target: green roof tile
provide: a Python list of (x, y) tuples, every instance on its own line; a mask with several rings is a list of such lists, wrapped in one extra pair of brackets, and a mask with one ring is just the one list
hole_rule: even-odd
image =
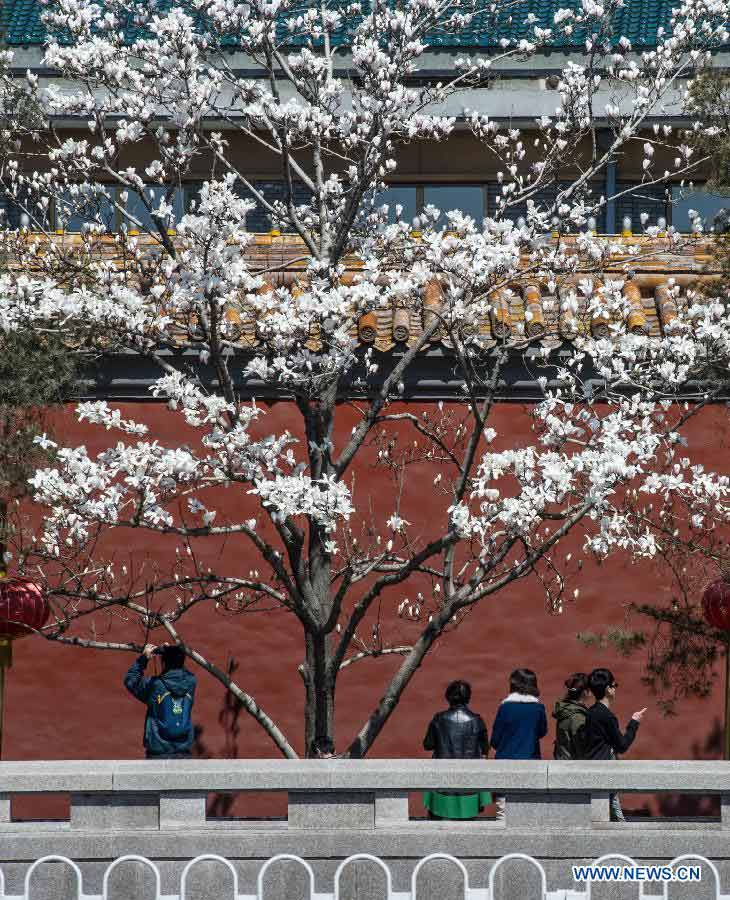
[[(485, 13), (477, 17), (472, 26), (457, 35), (435, 32), (430, 43), (434, 46), (449, 47), (478, 47), (486, 49), (498, 47), (501, 38), (527, 38), (531, 30), (526, 24), (527, 14), (534, 13), (541, 28), (552, 28), (555, 9), (577, 6), (577, 0), (519, 0), (504, 5), (506, 9), (495, 18)], [(625, 7), (615, 15), (614, 30), (616, 38), (623, 35), (630, 39), (635, 47), (650, 47), (656, 44), (658, 26), (668, 28), (672, 9), (677, 0), (625, 0)], [(40, 20), (40, 3), (35, 0), (1, 0), (0, 5), (0, 27), (4, 32), (7, 46), (41, 45), (45, 41), (45, 32)], [(586, 32), (576, 30), (570, 37), (562, 35), (550, 43), (554, 48), (583, 47)], [(141, 35), (131, 24), (127, 31), (130, 41)], [(334, 39), (340, 43), (345, 39), (342, 33)], [(156, 5), (158, 9), (168, 4), (164, 0)], [(301, 7), (306, 8), (310, 3), (302, 2)]]

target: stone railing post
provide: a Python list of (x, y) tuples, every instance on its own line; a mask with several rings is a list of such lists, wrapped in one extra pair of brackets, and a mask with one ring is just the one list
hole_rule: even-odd
[(610, 821), (610, 792), (606, 791), (591, 792), (591, 821), (596, 824), (604, 823)]
[(71, 793), (70, 826), (72, 830), (97, 831), (111, 830), (116, 831), (156, 830), (160, 827), (159, 798), (156, 793), (134, 793), (130, 792), (92, 793)]
[(375, 792), (375, 827), (390, 827), (407, 824), (409, 820), (409, 791), (384, 790)]
[(346, 792), (323, 790), (312, 792), (291, 789), (288, 794), (288, 824), (291, 829), (349, 830), (366, 830), (375, 828), (375, 795), (371, 792)]
[(723, 829), (730, 829), (730, 793), (723, 793), (720, 798), (721, 804), (721, 823)]
[(591, 795), (589, 793), (527, 792), (512, 793), (506, 791), (505, 824), (507, 828), (529, 829), (542, 828), (552, 829), (557, 828), (568, 830), (572, 828), (582, 829), (591, 827), (592, 813)]
[(207, 792), (185, 791), (172, 791), (170, 792), (161, 792), (159, 796), (159, 826), (161, 830), (169, 829), (196, 828), (204, 827), (206, 822)]

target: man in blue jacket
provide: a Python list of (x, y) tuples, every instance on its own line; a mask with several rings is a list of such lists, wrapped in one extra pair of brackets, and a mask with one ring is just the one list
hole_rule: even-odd
[[(125, 686), (130, 693), (147, 706), (143, 741), (147, 758), (161, 759), (190, 758), (194, 735), (191, 713), (195, 695), (196, 677), (184, 667), (185, 653), (181, 647), (174, 645), (163, 645), (157, 648), (151, 644), (146, 644), (142, 653), (128, 670), (124, 679)], [(160, 676), (145, 677), (144, 672), (152, 655), (159, 655), (162, 660), (163, 671)]]

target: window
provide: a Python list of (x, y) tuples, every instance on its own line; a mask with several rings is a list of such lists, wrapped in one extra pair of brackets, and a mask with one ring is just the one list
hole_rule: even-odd
[[(242, 197), (248, 197), (256, 202), (256, 208), (246, 215), (246, 229), (251, 232), (260, 233), (266, 233), (274, 228), (291, 227), (276, 218), (243, 187), (237, 182), (237, 189)], [(266, 181), (258, 180), (253, 182), (254, 187), (259, 191), (268, 202), (284, 202), (286, 198), (286, 190), (284, 181)], [(293, 198), (295, 206), (300, 206), (311, 202), (311, 193), (302, 182), (293, 182)]]
[(673, 225), (679, 232), (688, 233), (692, 231), (692, 223), (689, 216), (689, 209), (695, 210), (698, 214), (704, 229), (709, 231), (715, 223), (715, 218), (722, 209), (730, 209), (730, 197), (711, 193), (697, 186), (694, 191), (686, 191), (677, 185), (672, 187), (672, 199), (671, 216)]
[(385, 190), (376, 197), (376, 208), (388, 204), (388, 222), (393, 223), (397, 220), (396, 211), (397, 206), (403, 207), (400, 214), (400, 220), (411, 223), (418, 213), (419, 206), (417, 193), (419, 189), (414, 185), (394, 185)]
[(49, 227), (49, 204), (45, 206), (39, 202), (37, 197), (33, 198), (30, 191), (26, 189), (20, 189), (17, 200), (4, 191), (0, 191), (0, 227), (4, 228), (15, 229), (22, 227), (27, 227), (31, 230), (36, 230)]
[(192, 203), (195, 202), (197, 204), (200, 198), (200, 193), (202, 186), (202, 182), (189, 182), (183, 186), (184, 205), (185, 213), (189, 213), (192, 212)]
[(80, 232), (84, 225), (91, 223), (104, 226), (106, 231), (114, 231), (116, 216), (116, 210), (113, 204), (113, 199), (116, 193), (115, 188), (100, 188), (94, 189), (89, 185), (69, 189), (55, 205), (55, 227), (70, 232)]
[[(487, 213), (490, 217), (497, 218), (501, 220), (510, 220), (514, 223), (520, 217), (525, 218), (527, 214), (527, 207), (526, 203), (522, 203), (507, 207), (497, 201), (504, 197), (502, 190), (503, 186), (495, 182), (490, 182), (487, 187)], [(535, 195), (534, 199), (536, 203), (540, 201), (539, 197)], [(548, 198), (543, 198), (543, 201)]]
[[(616, 194), (631, 189), (629, 193), (624, 194), (615, 200), (615, 219), (617, 232), (623, 231), (624, 219), (631, 218), (631, 229), (634, 234), (641, 234), (645, 227), (657, 225), (659, 217), (667, 217), (665, 190), (661, 185), (645, 186), (628, 182), (617, 182)], [(645, 225), (641, 222), (641, 217), (645, 212), (648, 217)]]
[[(247, 214), (245, 226), (248, 231), (255, 233), (265, 233), (276, 227), (281, 227), (281, 221), (274, 223), (272, 214), (265, 209), (238, 180), (233, 189), (240, 197), (251, 199), (257, 206)], [(254, 187), (262, 193), (265, 198), (271, 202), (277, 200), (283, 202), (285, 198), (284, 182), (280, 181), (258, 181), (253, 181)], [(190, 182), (184, 186), (184, 205), (187, 212), (191, 211), (191, 204), (198, 202), (203, 182)], [(298, 206), (311, 202), (311, 194), (301, 182), (294, 182), (294, 203)]]
[[(136, 222), (140, 223), (142, 230), (154, 232), (157, 228), (150, 213), (147, 209), (141, 198), (137, 193), (130, 190), (128, 194), (127, 211), (136, 221), (126, 220), (127, 228), (138, 228)], [(175, 187), (169, 204), (172, 208), (166, 223), (168, 228), (173, 228), (175, 224), (184, 215), (184, 199), (182, 187)], [(161, 184), (160, 186), (146, 186), (145, 191), (147, 199), (151, 205), (152, 210), (156, 210), (170, 188)]]
[[(497, 205), (497, 199), (502, 197), (502, 185), (492, 182), (487, 185), (487, 203), (488, 215), (493, 217), (497, 216), (501, 219), (510, 220), (516, 223), (519, 218), (526, 218), (528, 209), (526, 201), (506, 208)], [(530, 198), (539, 211), (548, 209), (555, 201), (559, 189), (564, 189), (570, 186), (572, 182), (561, 181), (556, 184), (550, 184), (541, 190), (535, 192)], [(597, 202), (604, 193), (604, 186), (600, 185), (592, 185), (593, 190), (583, 198), (586, 203)], [(605, 229), (605, 206), (593, 215), (596, 219), (597, 231), (601, 234)], [(575, 205), (574, 199), (569, 205)]]
[(3, 191), (0, 195), (0, 226), (3, 228), (14, 229), (19, 227), (21, 211), (10, 197)]
[(485, 213), (485, 188), (481, 185), (442, 184), (438, 185), (425, 185), (423, 189), (423, 204), (436, 206), (442, 213), (436, 225), (443, 226), (448, 222), (446, 213), (452, 210), (459, 210), (473, 218), (477, 226), (480, 227)]

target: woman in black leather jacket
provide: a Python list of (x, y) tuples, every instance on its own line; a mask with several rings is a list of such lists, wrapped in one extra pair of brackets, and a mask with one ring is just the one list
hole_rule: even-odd
[[(471, 697), (471, 686), (465, 681), (453, 681), (447, 688), (445, 695), (450, 709), (437, 713), (431, 720), (423, 744), (424, 750), (433, 751), (433, 759), (479, 759), (486, 756), (488, 751), (488, 738), (486, 726), (482, 718), (468, 707)], [(489, 792), (440, 792), (430, 791), (424, 793), (424, 803), (430, 818), (453, 819), (473, 819), (484, 807), (493, 801)]]

